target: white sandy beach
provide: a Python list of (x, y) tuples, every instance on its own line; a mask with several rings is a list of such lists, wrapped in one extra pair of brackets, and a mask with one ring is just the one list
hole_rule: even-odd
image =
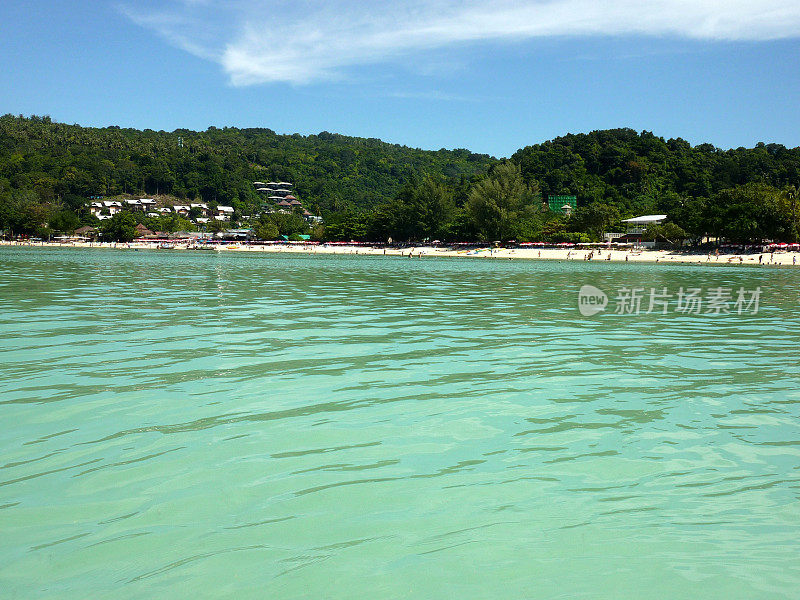
[[(458, 249), (426, 246), (402, 248), (386, 248), (360, 245), (324, 244), (272, 244), (268, 245), (239, 243), (218, 246), (214, 251), (223, 252), (289, 253), (308, 254), (345, 254), (403, 256), (415, 259), (423, 259), (427, 257), (455, 257), (494, 260), (513, 259), (579, 261), (639, 262), (650, 263), (736, 265), (797, 266), (800, 262), (800, 252), (785, 252), (745, 254), (727, 254), (711, 255), (665, 250), (631, 249), (596, 249), (591, 250), (570, 248), (484, 248)], [(73, 242), (62, 243), (50, 242), (18, 242), (0, 241), (2, 246), (39, 247), (73, 247), (80, 248), (158, 250), (159, 244), (154, 242), (136, 241), (129, 243)], [(161, 251), (185, 251), (192, 248), (188, 243), (176, 243), (174, 249)]]

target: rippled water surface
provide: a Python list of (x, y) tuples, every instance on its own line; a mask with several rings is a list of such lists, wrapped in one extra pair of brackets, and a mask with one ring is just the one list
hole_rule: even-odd
[[(558, 598), (800, 598), (800, 270), (759, 268), (443, 259), (0, 248), (0, 597), (5, 598)], [(583, 283), (612, 291), (622, 286), (763, 288), (759, 314), (580, 316), (576, 296)]]

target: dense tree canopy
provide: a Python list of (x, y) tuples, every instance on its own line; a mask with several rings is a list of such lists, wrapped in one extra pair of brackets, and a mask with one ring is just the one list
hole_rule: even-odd
[[(97, 224), (85, 209), (91, 199), (129, 194), (146, 195), (169, 194), (177, 200), (233, 205), (237, 222), (249, 214), (261, 237), (311, 233), (316, 239), (421, 241), (426, 240), (597, 240), (610, 231), (620, 231), (622, 219), (640, 214), (663, 213), (691, 239), (708, 235), (733, 240), (798, 239), (797, 187), (800, 182), (800, 148), (788, 149), (778, 144), (758, 144), (755, 148), (723, 150), (706, 143), (694, 147), (680, 138), (666, 140), (647, 132), (620, 129), (568, 135), (518, 150), (508, 161), (460, 150), (423, 151), (370, 139), (348, 137), (324, 132), (317, 135), (279, 135), (268, 129), (210, 128), (204, 132), (135, 130), (116, 127), (90, 128), (53, 122), (48, 117), (0, 116), (0, 230), (33, 235), (72, 230), (82, 224)], [(304, 207), (325, 218), (325, 226), (312, 229), (297, 214), (260, 216), (263, 200), (252, 181), (292, 181)], [(171, 231), (193, 227), (183, 218), (135, 216), (136, 221), (153, 230)], [(576, 195), (578, 207), (570, 217), (546, 209), (548, 195)]]
[(0, 118), (0, 179), (9, 189), (32, 189), (45, 201), (73, 199), (73, 204), (81, 204), (84, 198), (131, 193), (147, 195), (172, 194), (179, 198), (232, 205), (246, 213), (261, 202), (252, 181), (291, 181), (307, 206), (324, 210), (369, 207), (393, 197), (403, 185), (414, 177), (430, 173), (454, 180), (484, 172), (493, 161), (489, 156), (474, 154), (466, 150), (423, 151), (370, 139), (348, 137), (324, 132), (317, 135), (279, 135), (268, 129), (211, 128), (202, 132), (179, 130), (171, 132), (115, 128), (90, 128), (53, 122), (47, 117), (18, 117), (6, 115)]

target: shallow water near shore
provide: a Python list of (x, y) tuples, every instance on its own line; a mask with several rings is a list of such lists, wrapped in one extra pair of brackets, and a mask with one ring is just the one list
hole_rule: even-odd
[[(800, 581), (800, 271), (776, 268), (383, 257), (64, 249), (0, 248), (0, 597), (17, 598), (494, 598), (796, 598)], [(622, 288), (762, 290), (758, 310), (720, 314), (647, 313), (580, 315), (577, 292), (587, 284), (614, 295)]]

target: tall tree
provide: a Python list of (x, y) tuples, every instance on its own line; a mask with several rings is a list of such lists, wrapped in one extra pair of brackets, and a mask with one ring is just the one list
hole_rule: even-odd
[(518, 226), (520, 222), (533, 216), (540, 204), (540, 193), (534, 181), (529, 185), (523, 180), (520, 167), (512, 162), (498, 164), (492, 171), (489, 177), (474, 185), (467, 201), (467, 210), (475, 224), (480, 235), (486, 240), (506, 240), (514, 238), (518, 232)]
[(109, 219), (103, 222), (102, 229), (104, 238), (119, 242), (131, 242), (136, 236), (136, 232), (135, 228), (137, 223), (133, 215), (127, 212), (116, 213), (111, 219)]

